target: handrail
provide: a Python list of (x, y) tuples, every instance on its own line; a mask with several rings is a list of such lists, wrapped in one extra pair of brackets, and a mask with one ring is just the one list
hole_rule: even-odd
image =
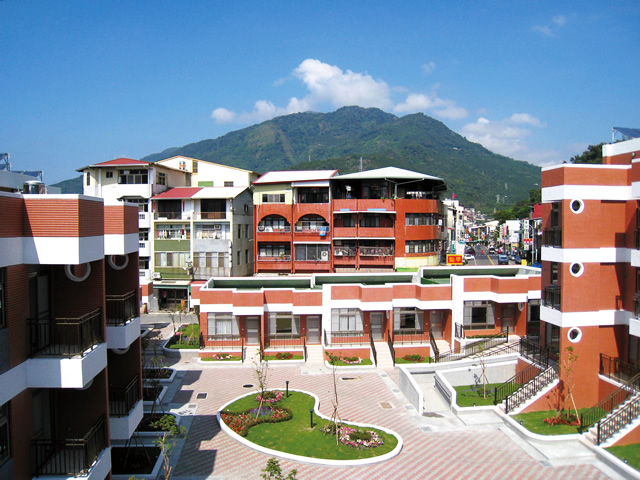
[(305, 362), (307, 361), (308, 357), (307, 346), (306, 341), (306, 337), (303, 337), (303, 344), (304, 358)]
[(414, 328), (412, 329), (405, 329), (393, 330), (393, 341), (399, 344), (405, 344), (422, 343), (426, 342), (428, 334), (422, 329), (418, 329)]
[(483, 339), (464, 346), (462, 352), (457, 352), (453, 350), (440, 355), (436, 362), (459, 360), (476, 354), (501, 344), (508, 342), (508, 337), (509, 327), (497, 334), (488, 336)]
[(547, 367), (549, 364), (549, 352), (550, 350), (548, 346), (544, 347), (533, 341), (525, 337), (520, 339), (519, 345), (520, 349), (520, 355), (525, 358), (540, 365)]
[(387, 342), (390, 352), (392, 359), (393, 366), (395, 367), (396, 362), (395, 351), (393, 344), (392, 336), (388, 334), (387, 338)]
[(521, 371), (494, 389), (494, 405), (496, 405), (504, 400), (509, 395), (513, 393), (530, 381), (537, 375), (540, 374), (540, 369), (534, 365), (529, 365), (527, 368)]
[(593, 407), (580, 415), (581, 429), (585, 429), (589, 426), (594, 424), (615, 410), (619, 406), (623, 404), (632, 394), (640, 390), (640, 373), (629, 381), (625, 383), (606, 397)]
[(547, 286), (543, 288), (542, 297), (542, 302), (543, 306), (551, 308), (557, 310), (561, 310), (561, 289), (559, 285), (552, 284)]
[(600, 374), (616, 380), (624, 382), (633, 379), (636, 375), (640, 373), (640, 365), (630, 363), (622, 361), (618, 358), (611, 357), (601, 353), (600, 356)]
[(125, 388), (109, 388), (109, 412), (111, 416), (118, 417), (128, 416), (129, 413), (133, 407), (140, 399), (140, 379), (137, 374), (129, 383)]
[(429, 327), (429, 331), (430, 343), (431, 349), (434, 355), (434, 359), (436, 363), (439, 361), (440, 356), (439, 349), (438, 349), (436, 341), (435, 341), (431, 325)]
[(370, 345), (373, 356), (374, 363), (377, 368), (378, 365), (377, 358), (377, 354), (375, 344), (373, 338), (371, 325), (369, 328), (369, 333)]
[(599, 445), (640, 416), (640, 396), (637, 395), (630, 403), (615, 413), (605, 419), (598, 422), (597, 429), (597, 444)]
[(107, 325), (117, 326), (124, 325), (133, 318), (137, 317), (137, 291), (133, 290), (125, 294), (119, 295), (106, 295), (106, 319)]
[(244, 337), (241, 337), (241, 347), (242, 363), (244, 363), (246, 354), (245, 350)]
[(508, 413), (534, 395), (539, 391), (558, 377), (558, 372), (554, 366), (549, 366), (549, 367), (530, 381), (511, 394), (505, 397), (505, 413)]
[(462, 324), (456, 323), (455, 326), (455, 338), (465, 338), (465, 332), (464, 325)]
[(44, 354), (66, 356), (84, 355), (86, 351), (92, 349), (98, 344), (103, 342), (102, 315), (102, 310), (99, 308), (78, 318), (54, 318), (53, 320), (32, 318), (28, 319), (28, 323), (30, 331), (31, 355)]
[(326, 329), (323, 329), (324, 345), (326, 346), (331, 345), (328, 343), (328, 339)]

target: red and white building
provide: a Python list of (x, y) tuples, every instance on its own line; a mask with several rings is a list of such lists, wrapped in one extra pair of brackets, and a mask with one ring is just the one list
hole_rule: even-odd
[[(603, 165), (565, 164), (542, 169), (542, 273), (543, 301), (540, 332), (541, 344), (548, 346), (558, 355), (560, 368), (560, 383), (557, 390), (566, 394), (570, 385), (574, 385), (573, 396), (577, 408), (593, 407), (640, 372), (640, 138), (603, 146)], [(538, 402), (533, 408), (540, 410), (556, 408), (551, 395)], [(637, 429), (620, 442), (627, 443), (640, 441), (640, 430)], [(573, 363), (569, 359), (572, 354), (578, 357)]]
[(442, 179), (419, 173), (392, 167), (338, 176), (336, 170), (269, 172), (254, 181), (255, 273), (376, 272), (392, 272), (399, 268), (416, 268), (423, 265), (438, 265), (446, 234), (444, 230), (443, 205), (439, 198), (446, 187)]
[(138, 279), (138, 210), (136, 206), (119, 203), (104, 204), (102, 199), (78, 195), (28, 195), (0, 192), (0, 370), (0, 478), (66, 478), (80, 475), (84, 478), (105, 479), (111, 472), (110, 444), (130, 439), (143, 414)]

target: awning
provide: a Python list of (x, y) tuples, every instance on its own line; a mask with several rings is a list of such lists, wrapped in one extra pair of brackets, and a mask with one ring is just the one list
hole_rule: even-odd
[(158, 281), (153, 281), (153, 288), (166, 289), (187, 289), (192, 282), (189, 280), (162, 280)]

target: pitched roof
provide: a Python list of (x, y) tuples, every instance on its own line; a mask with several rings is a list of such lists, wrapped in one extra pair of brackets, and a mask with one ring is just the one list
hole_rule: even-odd
[(395, 167), (386, 167), (382, 168), (348, 174), (340, 175), (334, 179), (343, 180), (355, 180), (378, 179), (405, 179), (428, 180), (438, 180), (442, 181), (442, 179), (438, 177), (428, 175), (421, 173)]
[(295, 171), (272, 171), (266, 173), (252, 183), (255, 184), (262, 184), (285, 183), (307, 181), (327, 180), (337, 174), (339, 170), (297, 170)]
[(203, 189), (203, 187), (176, 187), (165, 191), (159, 194), (152, 197), (153, 200), (160, 199), (178, 199), (191, 198)]
[(152, 165), (152, 163), (133, 159), (125, 158), (120, 158), (89, 165), (78, 169), (75, 171), (81, 172), (87, 168), (94, 167), (100, 167), (123, 166), (147, 166)]

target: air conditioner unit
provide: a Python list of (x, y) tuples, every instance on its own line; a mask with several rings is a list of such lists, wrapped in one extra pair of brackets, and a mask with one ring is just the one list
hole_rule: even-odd
[(266, 232), (273, 232), (273, 228), (271, 227), (265, 227), (264, 230)]
[(334, 255), (337, 256), (343, 256), (343, 251), (341, 250), (336, 250), (335, 252), (334, 250)]
[(220, 224), (214, 224), (214, 230), (220, 230), (222, 229), (222, 225)]
[(152, 277), (155, 280), (161, 280), (161, 273), (159, 272), (153, 272)]
[(258, 225), (257, 230), (261, 232), (263, 232), (265, 230), (265, 226), (263, 225)]
[(329, 256), (329, 252), (327, 251), (322, 251), (321, 254), (321, 260), (325, 260), (324, 261), (328, 260)]

